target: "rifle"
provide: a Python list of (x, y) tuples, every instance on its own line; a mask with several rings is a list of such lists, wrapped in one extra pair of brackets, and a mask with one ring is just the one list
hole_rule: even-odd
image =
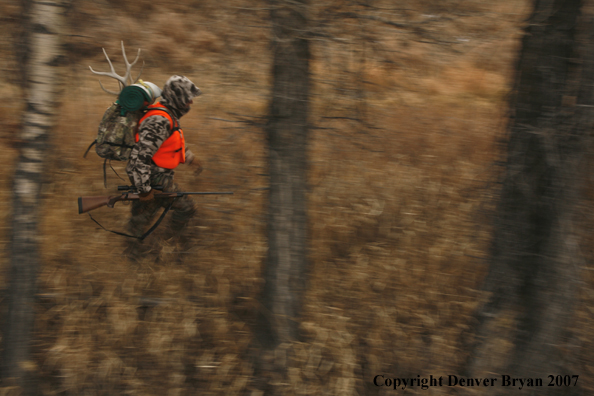
[[(116, 231), (109, 230), (104, 227), (96, 220), (92, 216), (89, 212), (98, 208), (105, 206), (113, 208), (116, 203), (120, 201), (134, 201), (140, 199), (140, 195), (137, 189), (133, 186), (118, 186), (118, 191), (125, 191), (119, 195), (106, 196), (78, 197), (78, 204), (79, 214), (88, 213), (91, 219), (102, 228), (105, 230), (119, 235), (138, 239), (142, 241), (156, 229), (173, 204), (173, 199), (170, 205), (166, 208), (153, 226), (140, 237)], [(153, 194), (155, 199), (176, 198), (186, 195), (212, 195), (233, 194), (233, 192), (162, 192)], [(154, 186), (153, 189), (163, 191), (163, 186)]]
[[(101, 207), (106, 206), (112, 209), (116, 203), (120, 201), (132, 201), (139, 200), (139, 194), (136, 188), (132, 186), (118, 186), (118, 191), (124, 191), (123, 194), (110, 196), (100, 196), (78, 197), (78, 204), (79, 214), (83, 214)], [(233, 194), (233, 192), (163, 192), (154, 194), (154, 199), (173, 198), (177, 198), (186, 195), (214, 195)], [(163, 191), (163, 186), (156, 186), (152, 189)]]

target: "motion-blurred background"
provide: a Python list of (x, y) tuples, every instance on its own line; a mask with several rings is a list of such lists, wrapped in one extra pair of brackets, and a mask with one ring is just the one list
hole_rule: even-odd
[[(42, 395), (261, 395), (256, 379), (254, 335), (267, 248), (266, 224), (268, 180), (266, 125), (272, 78), (271, 28), (268, 3), (254, 0), (147, 1), (79, 0), (66, 9), (64, 76), (58, 123), (51, 136), (51, 146), (43, 186), (41, 260), (31, 361)], [(312, 79), (308, 169), (309, 269), (300, 325), (301, 339), (283, 347), (291, 352), (279, 358), (287, 373), (273, 385), (278, 395), (346, 395), (391, 394), (395, 391), (372, 386), (376, 374), (403, 378), (455, 374), (464, 359), (459, 340), (483, 297), (479, 287), (487, 272), (490, 241), (505, 145), (509, 98), (522, 32), (533, 5), (528, 1), (434, 0), (378, 1), (312, 1), (310, 10)], [(175, 180), (187, 191), (234, 191), (234, 196), (196, 197), (200, 211), (187, 233), (190, 243), (167, 239), (167, 227), (160, 227), (147, 241), (152, 253), (137, 263), (124, 257), (125, 239), (99, 229), (87, 216), (77, 214), (77, 196), (113, 194), (117, 185), (129, 184), (122, 164), (111, 163), (125, 183), (107, 168), (108, 189), (103, 188), (103, 161), (92, 152), (83, 160), (82, 155), (95, 136), (99, 120), (115, 98), (102, 91), (90, 69), (108, 71), (103, 46), (118, 72), (123, 74), (120, 41), (124, 41), (130, 59), (142, 48), (143, 78), (162, 87), (171, 74), (185, 74), (204, 92), (181, 122), (190, 146), (206, 168), (197, 178), (180, 167)], [(26, 95), (20, 83), (18, 43), (22, 33), (21, 4), (0, 2), (0, 91), (5, 99), (0, 103), (1, 189), (2, 209), (0, 287), (7, 290), (12, 182)], [(581, 287), (572, 325), (572, 365), (583, 389), (594, 391), (594, 364), (591, 358), (594, 292), (591, 263), (580, 269)], [(499, 373), (511, 351), (515, 311), (507, 310), (495, 320), (484, 376)], [(127, 206), (96, 210), (96, 217), (110, 229), (124, 230), (129, 214)], [(592, 214), (585, 206), (582, 250), (591, 253), (588, 229)], [(453, 394), (455, 388), (432, 388), (430, 394)], [(105, 87), (115, 89), (115, 82), (100, 78)], [(428, 392), (417, 388), (401, 393), (412, 394)], [(2, 395), (16, 390), (5, 383)]]

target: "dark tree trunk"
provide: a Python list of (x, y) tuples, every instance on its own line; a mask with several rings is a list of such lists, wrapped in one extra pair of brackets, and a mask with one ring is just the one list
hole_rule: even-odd
[[(486, 364), (479, 351), (482, 343), (491, 336), (487, 321), (505, 307), (514, 306), (519, 308), (518, 323), (513, 351), (507, 374), (519, 377), (545, 378), (551, 374), (566, 374), (559, 346), (563, 345), (568, 323), (575, 305), (578, 270), (580, 259), (574, 227), (577, 205), (584, 175), (581, 167), (593, 125), (594, 45), (592, 20), (581, 15), (582, 0), (535, 0), (535, 8), (525, 35), (518, 65), (508, 145), (508, 156), (494, 231), (490, 269), (483, 288), (491, 293), (490, 301), (476, 312), (475, 323), (476, 342), (464, 371), (467, 376)], [(538, 393), (556, 390), (541, 388)]]
[(269, 144), (270, 188), (268, 215), (268, 256), (264, 271), (265, 284), (262, 299), (263, 311), (258, 332), (261, 343), (265, 349), (272, 350), (281, 344), (288, 343), (296, 339), (299, 325), (298, 319), (305, 282), (307, 262), (307, 207), (306, 203), (309, 73), (309, 49), (307, 37), (307, 0), (293, 1), (271, 1), (271, 19), (273, 27), (273, 79), (272, 96), (267, 134)]
[(44, 171), (44, 163), (47, 156), (49, 135), (54, 124), (60, 78), (59, 73), (61, 47), (59, 30), (62, 26), (62, 15), (64, 11), (64, 3), (60, 0), (33, 1), (24, 2), (29, 5), (30, 15), (29, 37), (26, 41), (30, 46), (26, 55), (27, 65), (22, 65), (26, 70), (26, 109), (23, 117), (20, 153), (15, 171), (13, 185), (12, 227), (7, 298), (8, 310), (3, 324), (2, 351), (2, 377), (4, 385), (13, 383), (19, 386), (28, 394), (34, 394), (34, 381), (35, 365), (32, 360), (30, 350), (31, 338), (35, 315), (34, 302), (37, 275), (39, 267), (39, 246), (40, 238), (38, 227), (40, 215), (41, 189)]

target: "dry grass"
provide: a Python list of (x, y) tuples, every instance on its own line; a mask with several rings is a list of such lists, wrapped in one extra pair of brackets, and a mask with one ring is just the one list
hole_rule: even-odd
[[(137, 395), (241, 394), (252, 389), (252, 326), (259, 308), (256, 299), (262, 283), (260, 272), (265, 258), (266, 150), (263, 130), (253, 123), (222, 121), (242, 119), (258, 123), (266, 113), (269, 82), (266, 13), (261, 3), (234, 1), (222, 4), (211, 2), (171, 3), (163, 1), (124, 2), (124, 11), (116, 17), (106, 11), (115, 2), (79, 2), (69, 15), (73, 34), (69, 39), (70, 62), (60, 125), (56, 128), (44, 192), (43, 257), (35, 341), (36, 363), (45, 395)], [(468, 1), (410, 2), (381, 15), (425, 23), (431, 14), (449, 17), (425, 24), (429, 40), (373, 22), (334, 21), (326, 28), (338, 39), (313, 41), (313, 106), (310, 154), (310, 277), (301, 326), (304, 339), (279, 351), (273, 359), (287, 366), (289, 383), (277, 382), (277, 394), (388, 394), (372, 387), (372, 376), (382, 373), (402, 377), (452, 374), (460, 357), (457, 341), (480, 297), (477, 290), (483, 275), (496, 173), (493, 164), (500, 154), (496, 141), (503, 131), (506, 100), (525, 3)], [(176, 179), (187, 190), (235, 190), (233, 197), (199, 198), (199, 214), (186, 232), (188, 242), (169, 238), (164, 226), (146, 241), (152, 248), (149, 256), (136, 264), (124, 258), (125, 240), (100, 230), (87, 217), (76, 214), (76, 196), (103, 194), (101, 160), (94, 155), (83, 161), (82, 154), (93, 138), (98, 120), (112, 99), (101, 91), (86, 67), (107, 68), (99, 47), (104, 46), (114, 61), (120, 63), (119, 40), (124, 37), (130, 52), (141, 46), (146, 64), (143, 77), (160, 85), (173, 73), (185, 73), (206, 92), (181, 123), (207, 169), (198, 178), (181, 169)], [(0, 105), (1, 137), (4, 167), (12, 169), (20, 104)], [(591, 346), (592, 292), (585, 288), (575, 324), (582, 352)], [(493, 341), (493, 367), (500, 367), (509, 344), (504, 337), (512, 323), (507, 316), (497, 322), (501, 337)], [(124, 229), (129, 212), (123, 206), (97, 211), (97, 217), (111, 228)], [(586, 374), (594, 371), (590, 356), (576, 353), (585, 389), (594, 389)], [(10, 171), (0, 175), (2, 203), (10, 203)], [(322, 15), (333, 3), (316, 4), (315, 15)], [(20, 96), (15, 86), (2, 82), (1, 90)], [(358, 26), (379, 39), (372, 46)], [(110, 187), (124, 183), (108, 173)], [(7, 244), (7, 228), (0, 233), (2, 246)], [(433, 394), (449, 394), (450, 388), (437, 388)], [(594, 283), (590, 270), (583, 282)], [(11, 71), (10, 61), (1, 65)]]

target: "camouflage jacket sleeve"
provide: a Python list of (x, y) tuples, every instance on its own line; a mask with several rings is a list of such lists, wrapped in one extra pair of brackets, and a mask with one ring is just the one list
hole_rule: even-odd
[(132, 150), (126, 171), (133, 185), (141, 192), (146, 192), (150, 191), (150, 183), (151, 175), (155, 167), (152, 161), (152, 158), (162, 144), (170, 135), (169, 121), (165, 117), (156, 115), (149, 117), (143, 121), (139, 128), (139, 140)]

